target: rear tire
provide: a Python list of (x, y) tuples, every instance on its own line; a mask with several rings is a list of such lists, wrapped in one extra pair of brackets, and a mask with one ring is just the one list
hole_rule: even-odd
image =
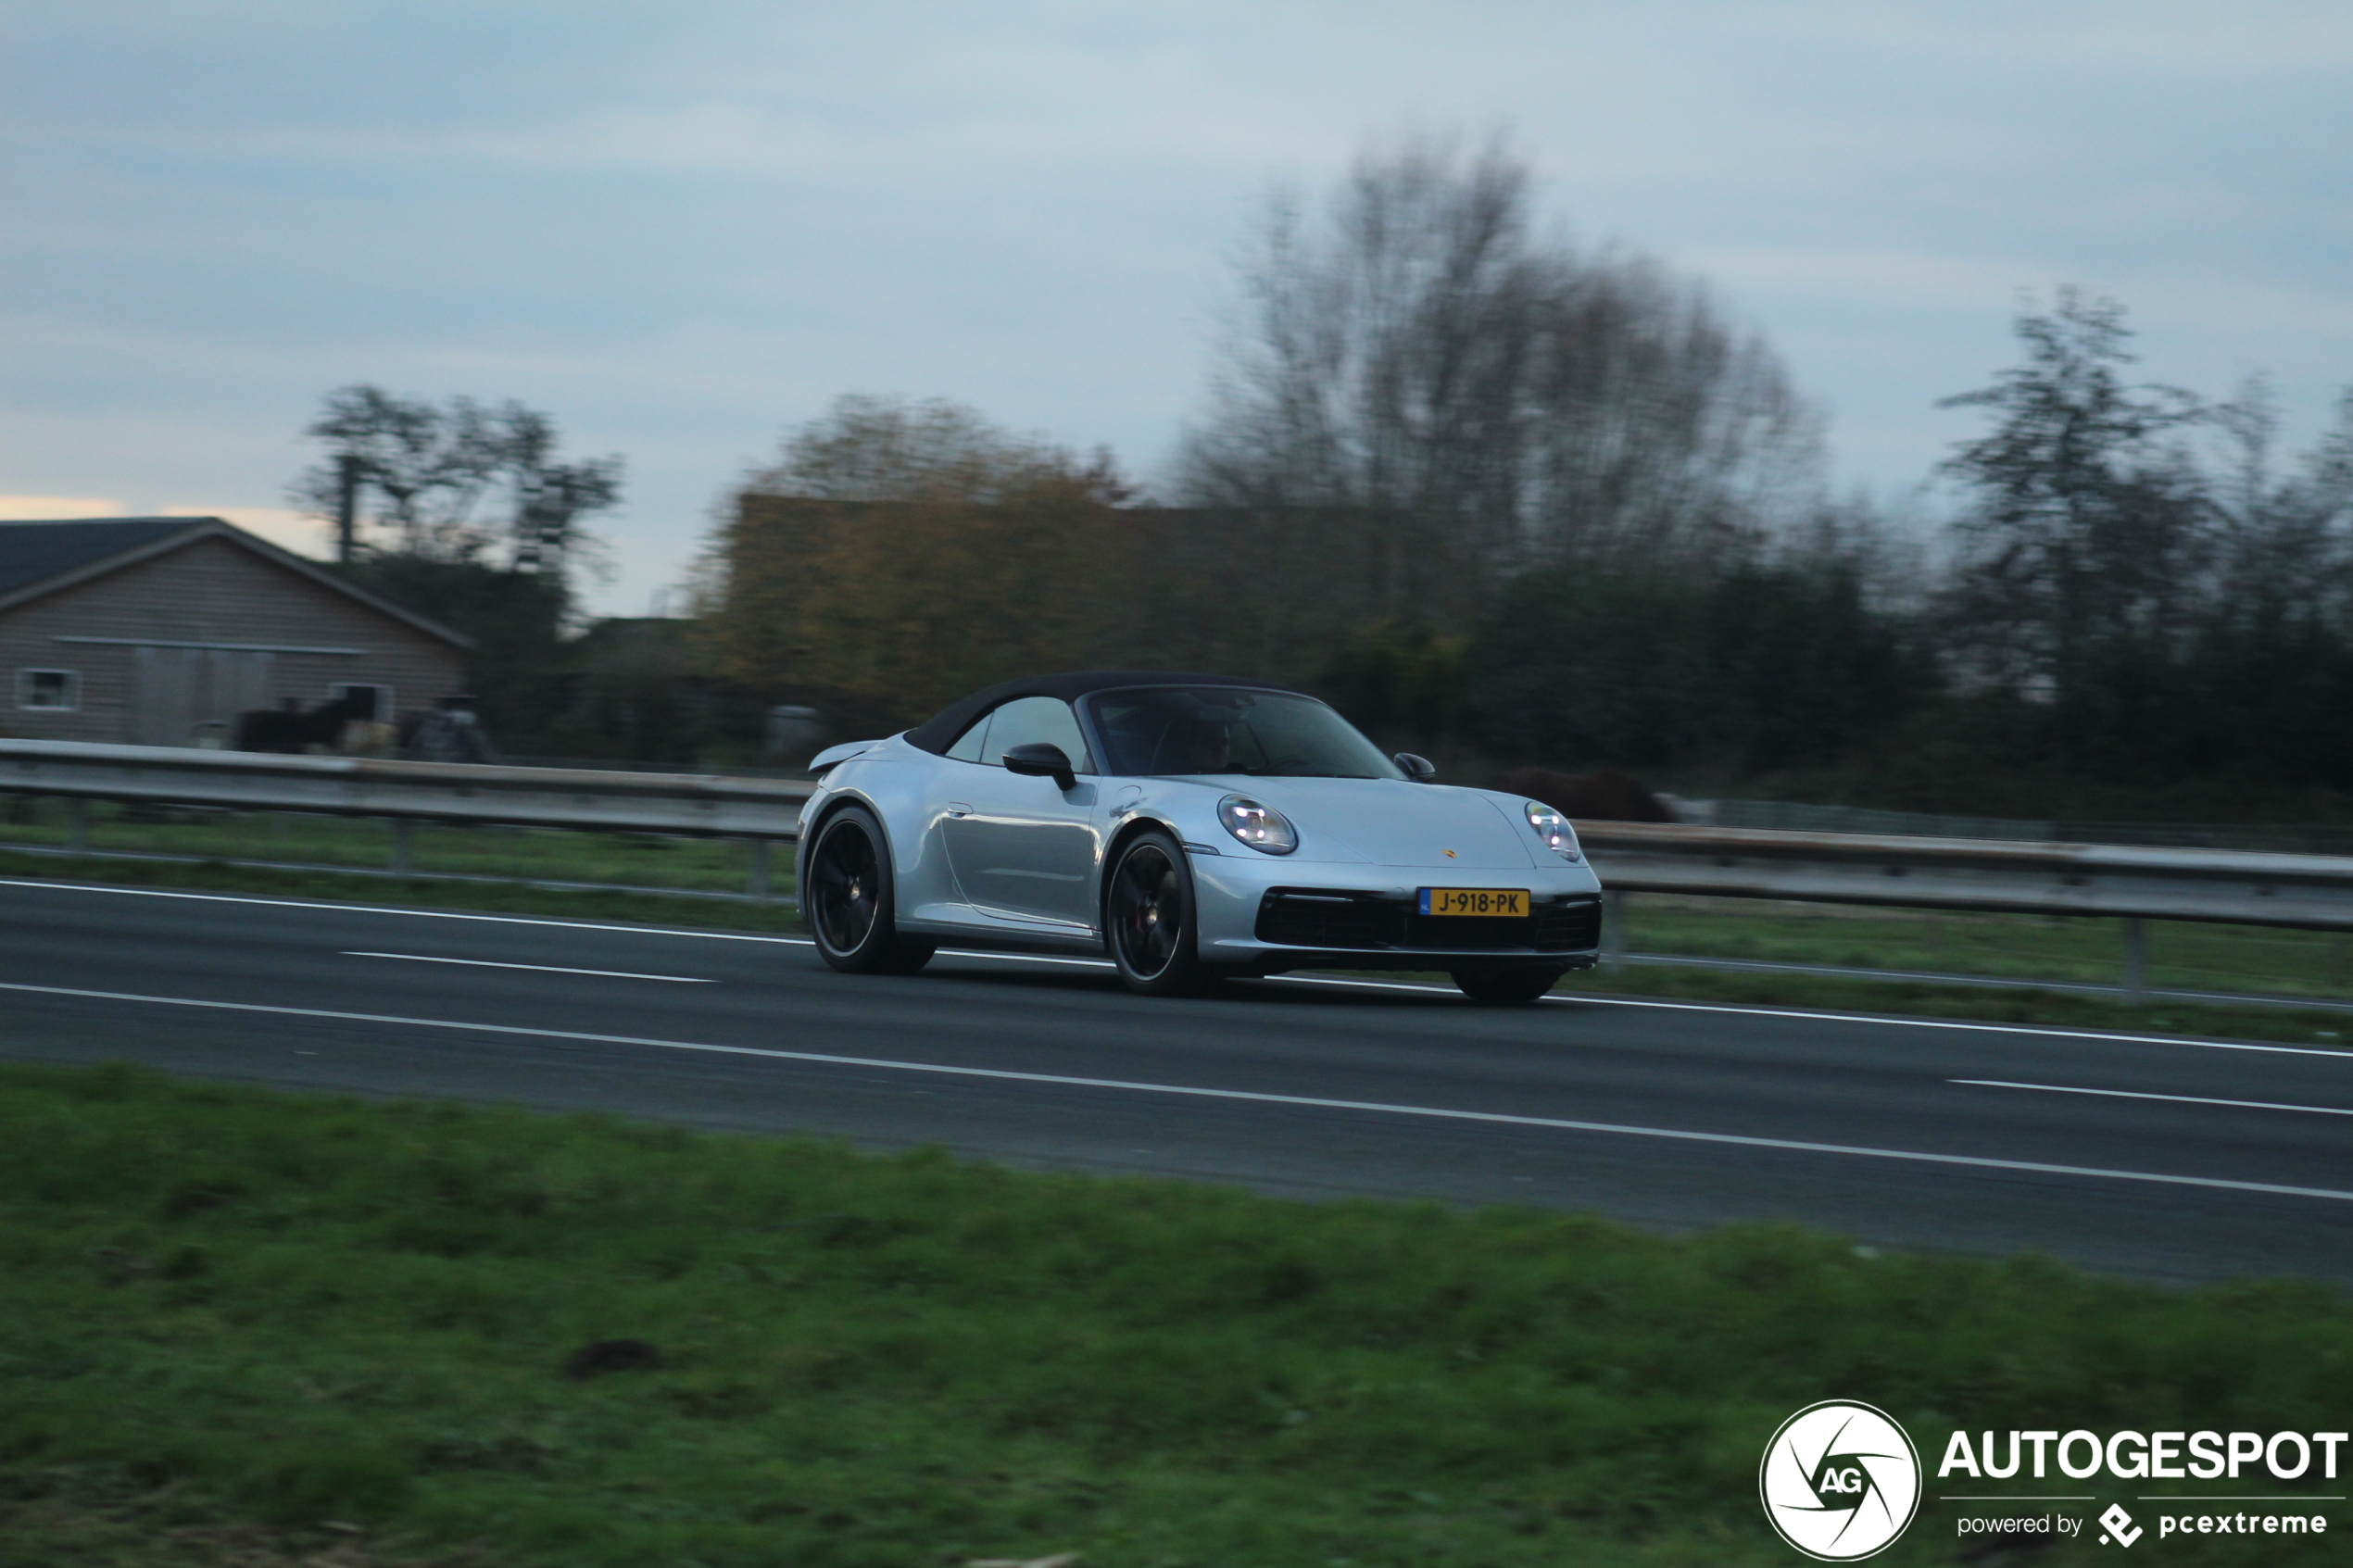
[(887, 840), (876, 819), (863, 808), (851, 806), (826, 819), (808, 857), (808, 884), (803, 890), (803, 909), (822, 959), (837, 971), (852, 973), (912, 974), (928, 962), (937, 945), (900, 935), (895, 926), (895, 880)]
[(1514, 967), (1490, 970), (1463, 969), (1451, 971), (1453, 980), (1475, 1006), (1505, 1007), (1529, 1005), (1548, 993), (1566, 971)]
[(1105, 884), (1104, 917), (1106, 946), (1123, 981), (1131, 990), (1149, 997), (1196, 994), (1214, 988), (1224, 976), (1202, 963), (1198, 952), (1198, 922), (1193, 884), (1184, 851), (1175, 839), (1156, 830), (1140, 834), (1123, 847)]

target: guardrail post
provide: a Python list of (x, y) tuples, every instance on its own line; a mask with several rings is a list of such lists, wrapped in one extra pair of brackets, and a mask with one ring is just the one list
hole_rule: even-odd
[(90, 813), (87, 800), (75, 797), (69, 801), (69, 823), (68, 847), (70, 851), (77, 853), (86, 852), (89, 847)]
[(403, 817), (391, 820), (392, 845), (389, 868), (396, 873), (407, 874), (413, 870), (413, 820)]
[(2123, 922), (2124, 953), (2122, 985), (2128, 1005), (2142, 1005), (2145, 996), (2147, 959), (2146, 948), (2146, 921), (2140, 917), (2127, 917)]
[(1605, 971), (1615, 972), (1621, 969), (1626, 945), (1624, 898), (1623, 892), (1604, 890), (1602, 895), (1601, 963)]
[(764, 900), (771, 897), (772, 888), (771, 856), (771, 842), (763, 837), (750, 840), (751, 859), (749, 884), (749, 890), (752, 897)]

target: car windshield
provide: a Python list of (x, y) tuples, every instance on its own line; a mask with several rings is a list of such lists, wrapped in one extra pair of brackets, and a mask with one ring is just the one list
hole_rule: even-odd
[(1163, 687), (1103, 692), (1089, 698), (1089, 707), (1113, 774), (1141, 775), (1225, 774), (1399, 779), (1403, 773), (1368, 740), (1323, 702), (1292, 694), (1219, 687)]

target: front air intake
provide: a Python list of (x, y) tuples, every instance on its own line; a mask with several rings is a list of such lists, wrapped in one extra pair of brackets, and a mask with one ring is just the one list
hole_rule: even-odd
[(1591, 896), (1564, 896), (1538, 904), (1531, 918), (1442, 917), (1420, 915), (1411, 901), (1350, 890), (1277, 887), (1264, 895), (1255, 926), (1256, 939), (1273, 945), (1341, 950), (1417, 950), (1437, 953), (1478, 951), (1581, 952), (1599, 947), (1600, 900)]

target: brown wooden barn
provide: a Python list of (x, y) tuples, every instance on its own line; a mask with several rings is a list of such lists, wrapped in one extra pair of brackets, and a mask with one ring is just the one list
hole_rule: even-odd
[(324, 569), (213, 517), (0, 522), (0, 671), (8, 684), (0, 733), (20, 738), (179, 746), (228, 744), (240, 712), (294, 702), (309, 709), (361, 686), (376, 688), (376, 718), (386, 721), (464, 690), (468, 639), (348, 584)]

